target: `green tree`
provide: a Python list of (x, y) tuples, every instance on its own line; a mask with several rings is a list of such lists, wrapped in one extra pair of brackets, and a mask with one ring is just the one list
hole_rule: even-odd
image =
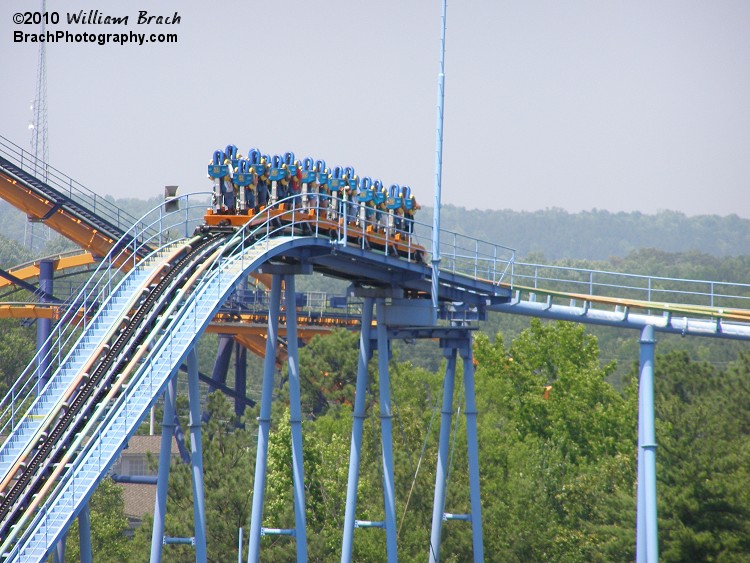
[[(257, 427), (246, 422), (246, 429), (237, 428), (232, 404), (222, 393), (210, 393), (206, 409), (211, 418), (203, 425), (202, 434), (208, 555), (208, 561), (222, 562), (236, 559), (239, 527), (247, 528), (250, 513), (253, 476), (255, 441), (252, 436)], [(174, 537), (190, 537), (194, 535), (193, 500), (191, 466), (173, 459), (170, 470), (169, 489), (164, 533)], [(153, 523), (148, 517), (137, 531), (134, 538), (134, 556), (137, 560), (148, 561)], [(191, 546), (172, 545), (163, 547), (163, 561), (182, 561), (194, 558), (194, 550)]]
[(666, 561), (746, 561), (750, 556), (750, 494), (746, 485), (750, 476), (750, 439), (747, 409), (750, 404), (750, 387), (747, 382), (750, 371), (750, 355), (746, 354), (730, 369), (722, 372), (705, 363), (690, 361), (686, 353), (678, 352), (657, 357), (655, 394), (657, 449), (657, 484), (661, 559)]
[(315, 416), (325, 413), (331, 405), (352, 404), (356, 380), (358, 353), (358, 334), (342, 329), (337, 329), (325, 337), (319, 336), (312, 338), (308, 344), (299, 350), (300, 377), (302, 390), (302, 408), (304, 413)]
[[(124, 504), (122, 487), (116, 484), (110, 478), (103, 479), (90, 499), (91, 546), (94, 560), (103, 560), (115, 562), (131, 562), (131, 544), (125, 533), (128, 528), (128, 521), (124, 514)], [(68, 530), (66, 544), (66, 561), (80, 561), (79, 523), (77, 518)]]
[[(585, 333), (583, 327), (567, 323), (544, 324), (536, 319), (506, 348), (500, 336), (492, 343), (483, 335), (477, 335), (475, 348), (478, 409), (480, 413), (479, 433), (485, 527), (485, 549), (506, 561), (630, 560), (634, 556), (632, 527), (635, 520), (635, 399), (632, 390), (623, 397), (605, 381), (611, 366), (600, 367), (596, 339)], [(445, 540), (449, 547), (454, 538), (449, 532)], [(452, 549), (457, 558), (462, 551)]]
[(17, 321), (9, 320), (0, 320), (0, 358), (0, 396), (4, 395), (12, 383), (23, 371), (34, 356), (36, 348), (35, 336), (31, 328), (18, 325)]

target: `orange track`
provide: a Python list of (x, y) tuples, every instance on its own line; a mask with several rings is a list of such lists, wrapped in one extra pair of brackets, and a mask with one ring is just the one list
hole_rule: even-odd
[[(84, 249), (97, 256), (105, 256), (116, 241), (100, 232), (63, 209), (58, 209), (52, 212), (56, 203), (36, 193), (8, 175), (0, 172), (0, 196), (12, 205), (27, 214), (30, 219), (42, 221), (50, 228), (79, 245)], [(43, 219), (48, 213), (52, 214), (47, 219)]]

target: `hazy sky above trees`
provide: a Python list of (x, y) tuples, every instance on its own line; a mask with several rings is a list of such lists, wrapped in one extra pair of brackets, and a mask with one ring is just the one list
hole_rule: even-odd
[[(324, 158), (329, 165), (353, 165), (359, 173), (391, 183), (410, 184), (421, 202), (431, 205), (434, 183), (436, 93), (439, 47), (440, 0), (243, 1), (163, 0), (159, 2), (48, 0), (46, 10), (60, 12), (61, 24), (50, 29), (92, 33), (177, 33), (177, 44), (47, 44), (50, 163), (98, 193), (118, 197), (149, 197), (162, 194), (164, 184), (180, 184), (182, 193), (210, 189), (204, 169), (213, 150), (234, 142), (244, 155), (254, 145), (271, 154), (291, 150), (299, 157)], [(750, 103), (750, 3), (743, 0), (706, 2), (667, 0), (626, 2), (465, 0), (448, 3), (443, 201), (468, 207), (525, 210), (559, 207), (573, 212), (595, 208), (617, 211), (673, 209), (690, 214), (732, 214), (750, 218)], [(35, 91), (38, 44), (13, 42), (13, 31), (36, 32), (39, 26), (14, 25), (11, 15), (41, 6), (41, 0), (3, 0), (0, 12), (0, 60), (4, 75), (0, 113), (0, 135), (28, 148), (30, 107)], [(104, 15), (130, 17), (128, 26), (62, 25), (67, 13), (96, 7)], [(138, 11), (145, 9), (152, 15), (181, 15), (179, 25), (137, 25)]]

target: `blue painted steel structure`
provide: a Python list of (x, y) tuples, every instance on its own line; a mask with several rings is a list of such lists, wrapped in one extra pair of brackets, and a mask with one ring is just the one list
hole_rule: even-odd
[[(158, 480), (152, 559), (158, 562), (164, 544), (187, 541), (196, 547), (196, 558), (202, 559), (206, 550), (197, 390), (198, 376), (194, 352), (195, 342), (221, 305), (249, 273), (263, 266), (273, 277), (268, 319), (269, 324), (250, 540), (249, 561), (258, 561), (262, 533), (294, 535), (300, 561), (306, 557), (301, 429), (298, 388), (290, 404), (294, 439), (295, 530), (261, 527), (266, 460), (282, 280), (286, 283), (286, 304), (295, 301), (294, 275), (314, 271), (350, 280), (363, 301), (361, 343), (341, 561), (350, 561), (354, 530), (358, 527), (383, 527), (389, 560), (396, 560), (394, 488), (387, 358), (392, 338), (439, 338), (448, 358), (432, 528), (430, 558), (438, 560), (442, 521), (463, 520), (471, 523), (475, 560), (483, 559), (482, 526), (470, 333), (464, 323), (469, 319), (481, 319), (490, 310), (638, 329), (642, 331), (641, 419), (639, 443), (642, 465), (639, 492), (639, 560), (653, 560), (658, 555), (655, 503), (655, 441), (653, 431), (653, 332), (661, 332), (750, 340), (750, 313), (741, 308), (747, 286), (737, 287), (736, 292), (680, 294), (672, 304), (631, 300), (616, 305), (595, 294), (595, 276), (588, 271), (588, 295), (575, 294), (569, 289), (551, 289), (554, 280), (546, 277), (546, 302), (537, 301), (539, 274), (534, 274), (534, 288), (521, 285), (528, 278), (509, 250), (473, 240), (460, 242), (457, 234), (444, 235), (441, 255), (446, 259), (437, 285), (441, 316), (457, 326), (433, 326), (431, 314), (423, 315), (434, 285), (429, 266), (355, 243), (345, 235), (346, 223), (330, 236), (319, 232), (316, 220), (291, 214), (288, 224), (269, 219), (259, 226), (245, 228), (204, 252), (193, 264), (200, 264), (183, 286), (174, 285), (159, 302), (162, 311), (147, 327), (149, 339), (126, 369), (126, 384), (104, 402), (86, 405), (88, 420), (80, 438), (69, 437), (70, 455), (43, 491), (44, 502), (35, 511), (21, 514), (18, 526), (3, 541), (2, 549), (11, 557), (42, 558), (50, 553), (75, 516), (84, 514), (88, 499), (155, 400), (167, 389), (162, 455)], [(74, 344), (56, 327), (41, 357), (48, 358), (52, 376), (36, 396), (36, 359), (0, 404), (10, 438), (0, 448), (0, 473), (4, 481), (33, 450), (44, 425), (58, 416), (67, 395), (124, 328), (165, 263), (181, 253), (186, 241), (166, 242), (163, 228), (156, 236), (128, 233), (127, 241), (146, 241), (159, 249), (127, 274), (116, 269), (116, 249), (69, 310), (91, 313), (77, 316), (84, 335)], [(187, 359), (191, 402), (191, 454), (193, 466), (196, 531), (194, 538), (165, 538), (163, 527), (173, 416), (174, 374)], [(366, 366), (374, 343), (379, 351), (381, 433), (385, 522), (356, 521), (356, 492), (360, 459)], [(450, 426), (455, 368), (458, 355), (463, 361), (470, 472), (471, 515), (445, 513), (446, 428)], [(289, 351), (290, 374), (298, 373), (295, 307), (287, 308), (285, 315), (292, 345)], [(373, 304), (377, 306), (377, 339), (370, 335)], [(711, 303), (685, 304), (691, 295)], [(26, 400), (32, 404), (25, 412), (15, 412)]]
[(366, 297), (363, 305), (358, 356), (358, 363), (353, 416), (353, 424), (350, 451), (347, 488), (347, 498), (344, 523), (341, 559), (342, 563), (351, 561), (353, 544), (360, 462), (364, 421), (366, 417), (366, 396), (368, 385), (368, 365), (371, 357), (370, 334), (373, 315), (374, 298)]
[(638, 458), (638, 471), (636, 551), (638, 563), (658, 561), (658, 533), (656, 495), (656, 446), (654, 412), (654, 358), (655, 343), (653, 326), (648, 326), (643, 329), (640, 341), (639, 413), (638, 436), (639, 453)]
[(281, 276), (277, 274), (272, 278), (271, 297), (269, 306), (268, 325), (261, 403), (260, 408), (258, 439), (251, 518), (249, 536), (248, 563), (254, 563), (259, 561), (261, 529), (262, 525), (263, 503), (265, 492), (268, 444), (271, 420), (271, 410), (278, 328), (278, 321), (281, 292)]
[(387, 327), (384, 321), (386, 313), (385, 299), (380, 296), (376, 301), (378, 358), (381, 436), (381, 446), (383, 470), (383, 489), (385, 513), (385, 522), (387, 557), (389, 563), (397, 561), (395, 491), (395, 483), (393, 465), (392, 436), (392, 424), (389, 365), (389, 343)]
[[(43, 388), (49, 378), (49, 346), (48, 342), (51, 332), (52, 323), (51, 319), (41, 318), (37, 320), (37, 348), (40, 352), (38, 370), (38, 393)], [(41, 293), (40, 302), (46, 302), (49, 296), (53, 295), (53, 264), (51, 260), (41, 260), (39, 267), (39, 289)]]

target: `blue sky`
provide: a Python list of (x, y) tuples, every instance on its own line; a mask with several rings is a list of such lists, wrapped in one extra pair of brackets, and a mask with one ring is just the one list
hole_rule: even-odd
[[(101, 195), (144, 198), (162, 194), (164, 184), (180, 184), (182, 193), (209, 189), (204, 167), (214, 149), (234, 142), (244, 154), (254, 145), (269, 153), (293, 151), (300, 157), (324, 158), (330, 165), (353, 165), (359, 174), (412, 186), (420, 201), (429, 204), (433, 198), (440, 1), (223, 1), (47, 0), (47, 10), (64, 14), (97, 8), (103, 15), (130, 16), (129, 26), (74, 26), (73, 32), (178, 33), (178, 44), (144, 45), (49, 44), (47, 54), (50, 162)], [(448, 4), (443, 201), (472, 208), (530, 210), (558, 207), (573, 212), (595, 208), (617, 211), (673, 209), (690, 215), (735, 213), (750, 219), (750, 64), (750, 3), (745, 1), (536, 1), (467, 0)], [(0, 10), (0, 61), (4, 75), (0, 113), (0, 135), (28, 147), (29, 102), (34, 98), (38, 45), (13, 43), (13, 31), (37, 31), (36, 26), (15, 26), (12, 15), (41, 5), (41, 1), (3, 0)], [(152, 7), (151, 15), (181, 15), (181, 24), (172, 26), (135, 25), (139, 10)]]

